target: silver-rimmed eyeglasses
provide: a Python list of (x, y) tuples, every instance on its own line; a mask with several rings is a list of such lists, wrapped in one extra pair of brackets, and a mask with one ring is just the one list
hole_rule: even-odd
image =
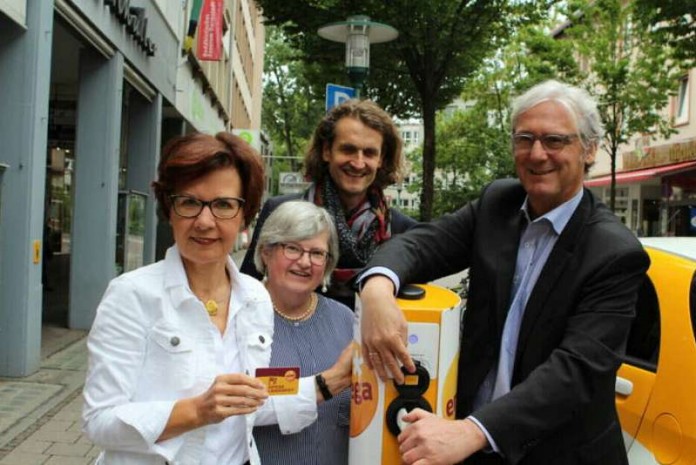
[(531, 151), (534, 144), (538, 139), (541, 142), (542, 146), (547, 153), (555, 153), (560, 151), (568, 145), (571, 144), (574, 139), (578, 138), (578, 134), (549, 134), (537, 135), (530, 133), (521, 132), (513, 134), (512, 138), (513, 148), (516, 153), (527, 153)]
[(305, 253), (308, 254), (310, 262), (314, 265), (319, 266), (325, 265), (331, 254), (327, 251), (319, 249), (305, 249), (294, 243), (278, 243), (277, 245), (281, 247), (286, 258), (290, 260), (299, 260)]
[(208, 201), (204, 201), (188, 195), (171, 195), (170, 198), (174, 212), (179, 216), (186, 218), (193, 218), (198, 217), (207, 205), (215, 218), (222, 219), (232, 219), (236, 217), (242, 209), (246, 200), (234, 197), (221, 197)]

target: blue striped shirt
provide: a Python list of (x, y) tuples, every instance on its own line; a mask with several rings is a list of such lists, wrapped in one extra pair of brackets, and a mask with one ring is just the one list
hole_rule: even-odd
[[(336, 361), (343, 350), (353, 338), (353, 325), (354, 313), (346, 306), (338, 302), (320, 295), (316, 310), (309, 319), (299, 322), (290, 322), (276, 314), (270, 367), (300, 366), (300, 375), (304, 377), (316, 374), (331, 367)], [(318, 420), (297, 434), (282, 435), (277, 425), (254, 427), (254, 434), (262, 464), (305, 465), (348, 464), (350, 396), (350, 389), (346, 390), (318, 406)]]

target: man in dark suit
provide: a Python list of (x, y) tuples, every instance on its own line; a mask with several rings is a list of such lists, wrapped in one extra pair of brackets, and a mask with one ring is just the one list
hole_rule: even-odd
[(403, 418), (410, 423), (399, 436), (401, 456), (405, 464), (498, 464), (619, 465), (628, 463), (614, 402), (615, 374), (622, 360), (639, 287), (650, 262), (637, 239), (583, 184), (584, 174), (593, 162), (603, 130), (595, 102), (585, 91), (552, 80), (539, 84), (515, 100), (512, 115), (512, 149), (519, 180), (497, 180), (485, 188), (477, 200), (429, 224), (420, 224), (386, 244), (372, 257), (361, 280), (363, 358), (384, 378), (390, 371), (400, 383), (403, 379), (399, 362), (412, 371), (413, 364), (405, 346), (407, 326), (393, 296), (400, 283), (425, 282), (468, 268), (470, 277), (469, 297), (463, 319), (455, 421), (441, 419), (418, 408)]
[(333, 273), (329, 282), (325, 282), (322, 291), (326, 295), (354, 308), (355, 292), (352, 288), (354, 278), (367, 262), (379, 245), (393, 236), (406, 230), (416, 223), (413, 219), (388, 206), (382, 189), (400, 180), (403, 160), (401, 139), (397, 128), (388, 114), (373, 102), (366, 100), (349, 100), (333, 108), (321, 121), (315, 131), (304, 165), (306, 178), (313, 181), (308, 190), (301, 194), (287, 195), (269, 199), (265, 204), (258, 218), (251, 243), (241, 267), (242, 272), (260, 278), (266, 270), (256, 270), (253, 259), (258, 235), (266, 219), (277, 206), (288, 200), (304, 199), (326, 208), (333, 218), (338, 231), (340, 255), (337, 267)]

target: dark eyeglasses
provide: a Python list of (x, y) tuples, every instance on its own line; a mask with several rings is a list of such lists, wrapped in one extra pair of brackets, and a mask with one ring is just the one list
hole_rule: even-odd
[(183, 195), (171, 195), (170, 198), (174, 212), (179, 216), (186, 218), (194, 218), (200, 215), (204, 207), (208, 206), (213, 216), (219, 219), (233, 219), (239, 214), (245, 202), (244, 199), (233, 197), (222, 197), (207, 201), (203, 201), (191, 196)]
[(538, 136), (531, 133), (520, 132), (513, 134), (512, 139), (514, 151), (518, 153), (526, 153), (531, 151), (537, 139), (540, 141), (545, 151), (549, 153), (555, 153), (560, 151), (568, 145), (579, 136), (575, 134), (546, 134)]
[(321, 266), (325, 264), (330, 256), (330, 253), (326, 251), (318, 249), (304, 249), (298, 245), (293, 243), (277, 243), (282, 249), (285, 257), (290, 260), (299, 260), (306, 253), (308, 254), (310, 262), (314, 265)]

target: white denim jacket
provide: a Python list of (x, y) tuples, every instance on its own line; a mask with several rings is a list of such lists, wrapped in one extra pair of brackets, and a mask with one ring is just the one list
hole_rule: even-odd
[[(174, 405), (178, 399), (195, 396), (207, 390), (216, 376), (213, 340), (210, 329), (210, 323), (201, 303), (190, 290), (178, 248), (174, 246), (168, 250), (164, 260), (122, 275), (111, 281), (101, 301), (88, 338), (89, 364), (84, 393), (85, 402), (83, 412), (84, 431), (89, 439), (104, 450), (96, 463), (106, 465), (139, 464), (191, 465), (200, 463), (208, 427), (200, 428), (159, 443), (155, 442), (164, 429)], [(232, 305), (239, 305), (236, 321), (236, 339), (244, 372), (253, 376), (256, 368), (269, 366), (273, 331), (273, 311), (269, 295), (260, 282), (239, 272), (232, 260), (227, 261), (232, 283)], [(258, 465), (260, 461), (252, 435), (253, 426), (278, 423), (284, 434), (296, 433), (316, 420), (317, 412), (314, 381), (311, 377), (301, 379), (299, 395), (271, 397), (257, 413), (246, 416), (246, 437), (247, 451), (251, 464)]]

